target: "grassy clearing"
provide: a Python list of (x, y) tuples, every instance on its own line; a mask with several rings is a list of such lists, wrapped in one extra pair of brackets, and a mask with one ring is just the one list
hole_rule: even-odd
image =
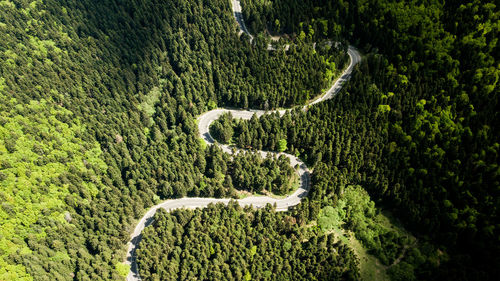
[(390, 280), (386, 272), (386, 267), (380, 263), (378, 259), (372, 255), (370, 255), (367, 251), (362, 245), (355, 237), (353, 233), (340, 228), (336, 227), (329, 231), (329, 233), (334, 233), (337, 239), (341, 241), (354, 251), (359, 260), (359, 269), (361, 277), (361, 280), (370, 281), (379, 281)]
[(370, 255), (367, 251), (355, 237), (351, 234), (349, 237), (349, 241), (348, 245), (354, 250), (360, 261), (360, 272), (362, 280), (389, 280), (389, 277), (386, 272), (386, 267), (380, 263), (378, 259), (372, 255)]
[[(410, 233), (405, 230), (397, 220), (393, 218), (389, 212), (380, 210), (370, 198), (367, 192), (359, 186), (348, 186), (345, 190), (343, 197), (336, 202), (335, 206), (325, 206), (320, 212), (317, 220), (319, 229), (327, 233), (333, 232), (337, 235), (339, 239), (353, 249), (360, 261), (360, 273), (363, 280), (390, 280), (386, 270), (400, 262), (406, 253), (407, 249), (416, 245), (416, 240)], [(349, 230), (344, 229), (345, 226), (349, 226)]]

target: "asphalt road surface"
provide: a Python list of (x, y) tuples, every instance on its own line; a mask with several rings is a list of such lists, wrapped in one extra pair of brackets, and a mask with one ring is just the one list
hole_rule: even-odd
[[(127, 281), (136, 281), (141, 280), (138, 271), (135, 252), (142, 237), (142, 230), (152, 223), (153, 217), (157, 209), (162, 208), (169, 211), (181, 208), (186, 208), (190, 209), (206, 207), (209, 203), (222, 203), (227, 205), (231, 199), (209, 198), (182, 198), (178, 199), (167, 200), (150, 208), (144, 216), (139, 221), (134, 230), (128, 243), (128, 249), (125, 263), (131, 266), (130, 272), (127, 277)], [(276, 156), (284, 155), (290, 159), (290, 164), (294, 167), (298, 165), (297, 171), (300, 181), (299, 188), (292, 194), (282, 199), (278, 199), (265, 196), (251, 196), (243, 199), (235, 200), (242, 206), (252, 206), (258, 208), (264, 207), (268, 204), (272, 205), (276, 204), (276, 211), (286, 211), (290, 208), (300, 203), (301, 199), (306, 196), (310, 187), (310, 173), (306, 165), (299, 159), (291, 154), (274, 152), (258, 151), (264, 157), (270, 153)], [(255, 114), (259, 117), (265, 114), (276, 112), (283, 116), (288, 109), (276, 111), (250, 110), (243, 110), (219, 108), (207, 112), (198, 117), (198, 127), (200, 135), (205, 142), (209, 145), (219, 145), (226, 153), (239, 153), (245, 150), (234, 148), (215, 142), (209, 132), (209, 127), (212, 122), (216, 120), (224, 113), (230, 112), (234, 118), (249, 119)], [(350, 45), (348, 49), (348, 54), (350, 58), (350, 64), (344, 71), (331, 88), (318, 98), (304, 106), (303, 110), (317, 103), (333, 98), (340, 90), (345, 82), (349, 79), (355, 65), (361, 61), (361, 57), (358, 51)], [(238, 0), (232, 0), (233, 11), (236, 19), (240, 27), (240, 33), (245, 32), (253, 38), (246, 28), (241, 13), (241, 6)]]

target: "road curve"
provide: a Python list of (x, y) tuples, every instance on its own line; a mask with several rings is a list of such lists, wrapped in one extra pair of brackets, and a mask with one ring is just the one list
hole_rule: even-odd
[[(136, 281), (141, 280), (138, 272), (138, 268), (136, 260), (136, 249), (142, 237), (142, 230), (152, 223), (153, 217), (157, 209), (162, 208), (169, 211), (181, 208), (188, 208), (192, 209), (205, 207), (211, 203), (222, 203), (227, 205), (231, 199), (207, 198), (183, 198), (167, 200), (150, 208), (144, 216), (140, 219), (131, 235), (131, 239), (127, 244), (128, 248), (125, 263), (130, 265), (130, 270), (127, 276), (127, 281)], [(284, 155), (290, 159), (290, 163), (293, 167), (297, 167), (297, 171), (300, 181), (299, 188), (292, 194), (282, 199), (278, 199), (265, 196), (251, 196), (243, 199), (235, 200), (242, 206), (251, 206), (259, 208), (263, 207), (268, 204), (276, 205), (276, 211), (285, 211), (294, 206), (300, 203), (300, 200), (307, 195), (310, 185), (310, 173), (306, 165), (299, 159), (291, 154), (274, 152), (258, 151), (263, 157), (269, 154), (277, 156)], [(201, 138), (209, 145), (217, 145), (221, 147), (223, 151), (231, 154), (244, 151), (240, 149), (231, 148), (227, 145), (222, 144), (215, 142), (209, 132), (209, 127), (211, 123), (217, 119), (224, 113), (231, 113), (234, 118), (249, 119), (255, 114), (259, 117), (265, 114), (278, 112), (282, 116), (287, 111), (292, 109), (286, 109), (274, 111), (254, 110), (245, 110), (219, 108), (207, 112), (198, 117), (198, 128)], [(320, 102), (333, 98), (340, 90), (345, 82), (349, 79), (355, 65), (361, 61), (361, 57), (358, 51), (350, 45), (348, 49), (348, 54), (350, 58), (350, 64), (336, 81), (333, 86), (317, 99), (305, 105), (301, 110), (306, 110), (308, 107)], [(240, 26), (240, 32), (244, 32), (248, 34), (253, 38), (248, 32), (241, 16), (241, 7), (238, 0), (232, 0), (233, 9), (236, 19)]]

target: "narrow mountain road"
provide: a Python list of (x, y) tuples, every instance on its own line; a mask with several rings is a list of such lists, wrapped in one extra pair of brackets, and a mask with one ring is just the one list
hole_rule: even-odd
[[(140, 219), (131, 236), (128, 246), (127, 254), (125, 263), (130, 265), (130, 271), (127, 277), (127, 281), (134, 281), (141, 280), (138, 272), (138, 268), (136, 260), (136, 249), (142, 237), (142, 230), (152, 223), (154, 215), (159, 207), (169, 211), (181, 208), (203, 208), (212, 203), (222, 203), (227, 205), (231, 199), (207, 198), (183, 198), (177, 199), (167, 200), (150, 208), (144, 216)], [(297, 171), (300, 181), (299, 188), (292, 194), (282, 199), (278, 199), (265, 196), (251, 196), (243, 199), (235, 200), (242, 206), (251, 206), (259, 208), (266, 206), (268, 204), (276, 205), (276, 211), (286, 211), (290, 208), (300, 203), (301, 199), (306, 196), (310, 187), (310, 173), (306, 165), (299, 159), (291, 154), (274, 152), (258, 151), (263, 157), (270, 153), (276, 156), (284, 155), (290, 159), (290, 164), (294, 167), (298, 167)], [(283, 116), (288, 109), (276, 111), (250, 110), (241, 110), (220, 108), (209, 111), (198, 117), (198, 128), (201, 138), (209, 145), (217, 145), (221, 147), (223, 151), (231, 154), (240, 152), (244, 150), (231, 148), (227, 145), (216, 143), (209, 132), (209, 127), (212, 122), (216, 120), (223, 114), (229, 112), (233, 117), (248, 120), (255, 114), (260, 117), (265, 114), (276, 112)], [(350, 64), (336, 81), (332, 87), (317, 99), (301, 108), (304, 110), (308, 107), (320, 102), (333, 98), (340, 90), (345, 82), (349, 79), (355, 65), (361, 61), (361, 57), (358, 51), (353, 47), (349, 45), (348, 52), (350, 59)], [(232, 0), (233, 11), (237, 21), (240, 26), (240, 32), (248, 33), (243, 21), (240, 3), (236, 0)]]
[(240, 29), (239, 34), (244, 33), (245, 33), (250, 37), (250, 41), (254, 40), (253, 39), (253, 36), (247, 29), (243, 19), (242, 10), (241, 5), (239, 0), (231, 0), (232, 7), (233, 13), (238, 24)]

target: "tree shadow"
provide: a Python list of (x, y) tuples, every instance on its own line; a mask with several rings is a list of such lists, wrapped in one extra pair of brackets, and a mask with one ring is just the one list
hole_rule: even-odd
[[(143, 235), (141, 230), (141, 233), (138, 235), (132, 238), (130, 242), (134, 246), (131, 252), (129, 258), (128, 256), (127, 261), (129, 261), (131, 266), (130, 271), (132, 272), (133, 276), (137, 278), (139, 277), (137, 259), (136, 251), (138, 247), (138, 244), (141, 242)], [(150, 225), (154, 222), (154, 215), (148, 218), (147, 218), (144, 224), (145, 226), (146, 227)]]

